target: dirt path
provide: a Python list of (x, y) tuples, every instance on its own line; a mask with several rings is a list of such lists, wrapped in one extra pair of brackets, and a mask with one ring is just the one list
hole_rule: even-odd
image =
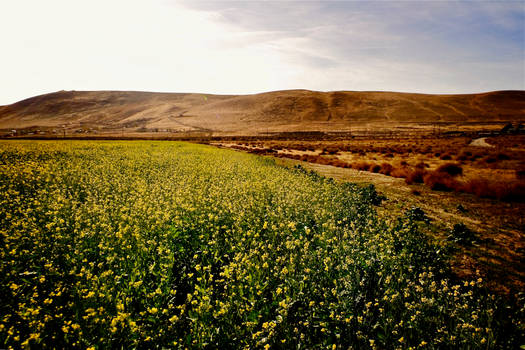
[(494, 148), (495, 146), (490, 144), (486, 142), (486, 138), (480, 138), (472, 140), (469, 146), (484, 147)]

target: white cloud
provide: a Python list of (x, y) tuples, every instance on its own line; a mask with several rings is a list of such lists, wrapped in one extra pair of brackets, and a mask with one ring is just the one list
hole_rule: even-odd
[[(432, 2), (427, 4), (382, 2), (253, 2), (197, 2), (158, 0), (107, 0), (78, 1), (70, 0), (3, 0), (0, 4), (0, 12), (4, 15), (0, 25), (0, 43), (3, 49), (0, 55), (0, 104), (11, 103), (33, 95), (64, 89), (87, 90), (133, 90), (222, 93), (249, 93), (292, 88), (320, 90), (396, 90), (430, 92), (472, 92), (484, 90), (525, 88), (523, 4), (462, 3)], [(509, 32), (518, 38), (507, 39)]]
[(0, 32), (10, 34), (2, 36), (1, 45), (6, 49), (0, 57), (0, 72), (3, 80), (0, 89), (0, 103), (8, 103), (37, 94), (63, 89), (87, 90), (92, 89), (114, 89), (129, 90), (221, 92), (244, 93), (278, 88), (286, 77), (286, 68), (282, 67), (278, 51), (270, 44), (272, 33), (262, 32), (236, 32), (233, 26), (217, 21), (217, 13), (192, 10), (176, 5), (159, 2), (137, 1), (96, 1), (84, 2), (51, 0), (46, 2), (21, 0), (2, 3), (0, 11), (7, 14), (6, 21), (0, 22)]

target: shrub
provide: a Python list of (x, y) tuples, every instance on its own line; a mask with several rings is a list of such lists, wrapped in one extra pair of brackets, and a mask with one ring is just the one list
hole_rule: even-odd
[(451, 154), (450, 153), (446, 153), (442, 155), (441, 155), (440, 159), (443, 160), (451, 160), (452, 158)]
[(422, 209), (418, 207), (412, 207), (405, 212), (405, 215), (409, 220), (414, 221), (422, 221), (426, 223), (430, 223), (430, 219)]
[(339, 150), (337, 148), (331, 147), (325, 147), (327, 148), (323, 148), (323, 150), (322, 154), (328, 154), (333, 155), (338, 154)]
[(469, 151), (462, 151), (456, 158), (456, 160), (460, 161), (464, 161), (470, 159), (472, 157), (472, 153)]
[(393, 177), (400, 178), (406, 178), (407, 176), (407, 169), (405, 168), (395, 168), (391, 171), (390, 175)]
[(480, 197), (491, 198), (515, 202), (525, 202), (525, 181), (503, 182), (494, 182), (484, 179), (471, 179), (460, 187), (460, 191), (473, 194)]
[(508, 154), (500, 152), (501, 153), (496, 154), (496, 158), (499, 160), (510, 160), (510, 156)]
[(484, 162), (489, 164), (494, 163), (498, 160), (497, 159), (495, 156), (491, 155), (492, 156), (488, 156), (483, 160)]
[(446, 173), (442, 172), (428, 172), (423, 178), (424, 183), (428, 186), (433, 190), (444, 191), (450, 191), (458, 188), (458, 182), (450, 175)]
[(345, 164), (345, 162), (338, 159), (334, 159), (330, 161), (330, 165), (343, 168), (348, 167), (346, 162)]
[(472, 245), (476, 240), (476, 236), (474, 232), (470, 230), (467, 226), (462, 223), (459, 223), (454, 225), (453, 229), (449, 232), (448, 239), (449, 240), (462, 245)]
[(391, 164), (387, 163), (382, 163), (381, 166), (381, 170), (379, 172), (382, 174), (386, 175), (390, 175), (392, 171), (393, 168)]
[(454, 163), (446, 163), (438, 167), (436, 171), (446, 173), (452, 176), (455, 176), (462, 175), (463, 171), (462, 167), (458, 164)]
[(423, 179), (427, 172), (424, 170), (420, 169), (416, 169), (416, 170), (408, 172), (406, 176), (405, 181), (407, 184), (418, 183), (423, 183), (424, 181)]
[(372, 204), (377, 206), (381, 204), (382, 202), (383, 201), (387, 199), (386, 197), (382, 195), (377, 192), (375, 187), (372, 183), (366, 187), (362, 188), (360, 191), (360, 193), (363, 199)]
[(352, 168), (358, 170), (367, 171), (369, 169), (370, 165), (369, 163), (363, 162), (357, 162), (352, 164)]
[(377, 164), (372, 164), (369, 169), (370, 169), (370, 171), (374, 173), (378, 173), (381, 169), (381, 165)]
[(458, 211), (463, 213), (467, 212), (467, 210), (462, 204), (458, 204), (456, 208)]

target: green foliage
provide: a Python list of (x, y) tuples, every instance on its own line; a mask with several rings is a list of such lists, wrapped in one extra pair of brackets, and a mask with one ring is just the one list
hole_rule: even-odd
[(387, 199), (385, 196), (381, 195), (377, 192), (375, 187), (373, 184), (369, 184), (369, 185), (365, 187), (360, 189), (360, 191), (359, 191), (361, 195), (363, 200), (370, 204), (378, 206), (379, 205), (385, 200)]
[(461, 245), (471, 245), (476, 242), (477, 237), (475, 233), (469, 229), (464, 223), (459, 223), (454, 225), (453, 229), (449, 232), (448, 239)]
[(430, 223), (430, 219), (422, 209), (418, 207), (412, 207), (406, 211), (405, 215), (409, 220), (414, 221), (418, 221), (426, 223)]
[(261, 157), (199, 145), (165, 142), (35, 142), (0, 142), (0, 347), (10, 348), (300, 348), (315, 349), (382, 348), (517, 348), (524, 328), (518, 312), (482, 289), (482, 280), (455, 282), (448, 277), (448, 257), (437, 244), (420, 232), (413, 218), (379, 217), (374, 208), (379, 196), (373, 187), (363, 189), (353, 184), (339, 184), (303, 169), (285, 169)]

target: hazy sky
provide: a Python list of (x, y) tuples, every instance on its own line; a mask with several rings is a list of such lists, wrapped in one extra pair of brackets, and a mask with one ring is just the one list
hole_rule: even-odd
[(525, 1), (287, 1), (103, 0), (0, 0), (0, 42), (0, 104), (8, 104), (34, 95), (61, 90), (132, 90), (239, 94), (298, 88), (327, 91), (334, 90), (381, 90), (438, 93), (463, 93), (507, 89), (525, 89)]

